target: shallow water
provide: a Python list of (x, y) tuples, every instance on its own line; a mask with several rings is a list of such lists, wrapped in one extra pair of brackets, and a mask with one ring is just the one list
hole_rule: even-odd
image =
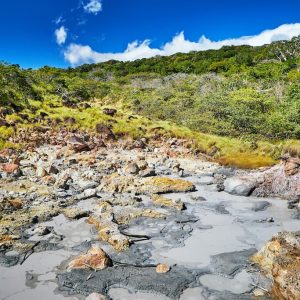
[(25, 261), (23, 265), (17, 265), (13, 267), (7, 268), (0, 266), (0, 300), (23, 300), (30, 299), (39, 300), (64, 299), (63, 295), (56, 295), (54, 292), (56, 285), (54, 282), (56, 276), (55, 271), (56, 266), (60, 265), (63, 260), (67, 259), (70, 255), (70, 251), (58, 250), (56, 251), (47, 251), (33, 254)]
[[(198, 202), (191, 200), (189, 194), (181, 194), (180, 197), (187, 205), (187, 209), (199, 217), (201, 223), (204, 229), (198, 229), (194, 230), (191, 236), (184, 242), (184, 246), (167, 250), (163, 252), (159, 250), (154, 253), (160, 256), (170, 262), (201, 267), (208, 266), (211, 256), (216, 254), (243, 250), (251, 248), (260, 249), (272, 235), (280, 231), (285, 230), (294, 231), (299, 230), (300, 220), (295, 218), (295, 211), (287, 209), (286, 201), (280, 199), (233, 196), (223, 192), (214, 192), (212, 186), (207, 186), (197, 185), (197, 192), (192, 194), (204, 196), (207, 201)], [(253, 206), (265, 200), (271, 204), (262, 211), (254, 211)], [(275, 222), (266, 222), (267, 218), (273, 218)], [(174, 197), (179, 197), (179, 195), (168, 195), (169, 198)], [(194, 178), (187, 178), (190, 180)]]

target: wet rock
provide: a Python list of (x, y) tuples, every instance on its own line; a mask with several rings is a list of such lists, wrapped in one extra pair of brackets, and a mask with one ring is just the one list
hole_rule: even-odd
[(195, 201), (207, 201), (206, 198), (205, 198), (201, 196), (193, 196), (195, 195), (191, 196), (191, 199)]
[(108, 243), (117, 251), (123, 251), (130, 247), (130, 241), (129, 236), (120, 231), (119, 224), (126, 224), (130, 221), (137, 218), (141, 217), (154, 218), (163, 218), (165, 215), (159, 212), (149, 209), (142, 209), (131, 207), (127, 209), (121, 206), (118, 210), (114, 207), (108, 202), (104, 202), (99, 205), (98, 209), (95, 209), (93, 215), (90, 216), (87, 221), (90, 224), (94, 225), (98, 232), (99, 239), (104, 241)]
[(224, 183), (225, 191), (229, 193), (234, 195), (245, 196), (249, 196), (253, 191), (256, 188), (257, 184), (256, 180), (254, 180), (248, 177), (233, 177), (225, 180)]
[(168, 265), (164, 264), (158, 264), (156, 268), (156, 273), (157, 273), (161, 274), (166, 273), (170, 271), (170, 267)]
[(300, 299), (300, 231), (296, 232), (281, 232), (276, 235), (257, 253), (252, 257), (253, 261), (259, 265), (267, 277), (271, 278), (273, 282), (272, 293), (275, 299), (280, 299), (293, 300)]
[(172, 299), (176, 299), (188, 285), (195, 281), (197, 277), (201, 272), (179, 266), (175, 266), (167, 273), (162, 276), (157, 274), (155, 267), (145, 267), (123, 266), (115, 266), (112, 268), (106, 268), (100, 272), (96, 272), (87, 282), (86, 278), (90, 275), (90, 271), (86, 270), (72, 270), (71, 272), (61, 273), (57, 275), (59, 290), (69, 295), (81, 294), (85, 295), (89, 295), (91, 291), (103, 294), (107, 294), (107, 286), (120, 285), (137, 290), (148, 291), (154, 293), (159, 293)]
[(152, 195), (151, 198), (155, 204), (159, 205), (163, 207), (172, 207), (180, 211), (185, 209), (185, 205), (181, 200), (177, 200), (169, 199), (159, 195)]
[(100, 248), (98, 247), (91, 247), (93, 248), (89, 249), (87, 253), (79, 256), (74, 259), (69, 263), (68, 268), (69, 270), (74, 269), (87, 269), (98, 270), (102, 270), (106, 268), (110, 265), (111, 265), (111, 261), (107, 254)]
[(77, 208), (66, 208), (63, 212), (63, 213), (67, 218), (71, 219), (75, 219), (77, 220), (82, 218), (90, 216), (88, 211)]
[(211, 261), (212, 267), (212, 271), (215, 273), (226, 275), (232, 277), (240, 271), (246, 266), (244, 265), (250, 265), (249, 257), (255, 253), (257, 249), (253, 248), (249, 249), (235, 252), (223, 253), (216, 255), (212, 256)]
[(44, 236), (50, 234), (53, 228), (48, 226), (42, 225), (40, 225), (36, 227), (31, 233), (33, 235)]
[(288, 208), (291, 209), (300, 208), (299, 206), (300, 200), (300, 199), (296, 199), (298, 200), (289, 200), (288, 203)]
[(255, 202), (252, 207), (252, 210), (256, 212), (265, 210), (270, 206), (272, 205), (267, 201), (257, 201), (259, 202)]
[(210, 185), (214, 183), (214, 178), (210, 176), (201, 176), (198, 181), (199, 184), (204, 185)]

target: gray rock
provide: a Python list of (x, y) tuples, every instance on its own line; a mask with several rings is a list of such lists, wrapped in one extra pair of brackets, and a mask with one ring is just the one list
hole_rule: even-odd
[(255, 202), (252, 207), (252, 210), (256, 212), (265, 210), (266, 209), (270, 206), (272, 205), (267, 201), (258, 201), (260, 202)]
[(233, 178), (229, 178), (224, 181), (224, 187), (226, 192), (234, 195), (245, 196), (249, 196), (257, 186), (257, 182), (254, 180), (250, 178), (244, 177), (231, 177)]

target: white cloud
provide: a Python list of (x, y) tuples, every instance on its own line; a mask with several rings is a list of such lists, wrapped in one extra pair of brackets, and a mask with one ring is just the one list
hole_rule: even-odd
[(63, 18), (64, 17), (60, 16), (58, 18), (54, 20), (55, 24), (59, 25), (59, 24), (63, 22)]
[(69, 45), (64, 54), (66, 60), (72, 64), (70, 65), (78, 65), (84, 63), (93, 63), (102, 62), (110, 60), (129, 61), (144, 58), (149, 58), (157, 55), (166, 56), (180, 52), (185, 53), (192, 51), (201, 51), (211, 49), (218, 49), (223, 46), (236, 45), (244, 45), (259, 46), (280, 40), (288, 40), (295, 36), (300, 35), (300, 23), (293, 24), (285, 24), (271, 30), (266, 30), (257, 35), (252, 36), (248, 36), (232, 39), (227, 39), (219, 41), (213, 41), (203, 36), (199, 40), (195, 42), (187, 40), (182, 32), (177, 35), (169, 42), (160, 48), (151, 48), (149, 39), (140, 43), (136, 41), (128, 44), (127, 48), (124, 52), (116, 53), (101, 53), (93, 50), (90, 46), (86, 46), (78, 44), (73, 44)]
[(84, 10), (89, 13), (91, 13), (97, 15), (98, 13), (98, 12), (102, 11), (102, 4), (101, 0), (89, 0), (91, 1), (84, 6)]
[(64, 44), (66, 40), (67, 36), (67, 31), (65, 27), (63, 26), (59, 27), (61, 28), (55, 30), (56, 42), (60, 45)]

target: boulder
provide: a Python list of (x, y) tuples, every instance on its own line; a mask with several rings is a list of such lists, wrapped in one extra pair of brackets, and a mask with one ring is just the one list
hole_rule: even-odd
[(289, 158), (283, 163), (284, 171), (286, 176), (292, 176), (296, 174), (300, 171), (300, 159), (298, 158)]
[(257, 253), (252, 258), (252, 260), (259, 265), (259, 266), (268, 278), (272, 279), (273, 283), (272, 288), (272, 296), (276, 299), (280, 299), (293, 300), (300, 299), (300, 231), (296, 232), (281, 232), (276, 235)]
[(69, 263), (68, 268), (69, 270), (76, 269), (85, 269), (102, 270), (106, 268), (111, 265), (111, 261), (107, 254), (101, 248), (97, 247), (91, 247), (93, 248), (89, 249), (87, 253), (78, 256), (73, 260)]
[(253, 191), (256, 188), (257, 184), (256, 180), (255, 180), (250, 177), (230, 177), (232, 178), (227, 178), (224, 182), (224, 187), (226, 192), (234, 195), (245, 196), (249, 196)]
[(191, 182), (184, 180), (165, 177), (153, 177), (149, 178), (144, 181), (144, 186), (142, 186), (142, 191), (146, 192), (144, 193), (150, 193), (148, 192), (160, 194), (162, 193), (183, 192), (188, 192), (195, 191), (195, 186)]
[(299, 199), (300, 195), (300, 160), (297, 158), (286, 157), (281, 163), (270, 168), (261, 173), (262, 177), (261, 183), (254, 191), (253, 195), (258, 196), (277, 196), (289, 199)]
[(6, 164), (2, 165), (2, 167), (3, 171), (9, 174), (11, 174), (18, 170), (19, 170), (19, 165), (17, 164), (11, 163)]

